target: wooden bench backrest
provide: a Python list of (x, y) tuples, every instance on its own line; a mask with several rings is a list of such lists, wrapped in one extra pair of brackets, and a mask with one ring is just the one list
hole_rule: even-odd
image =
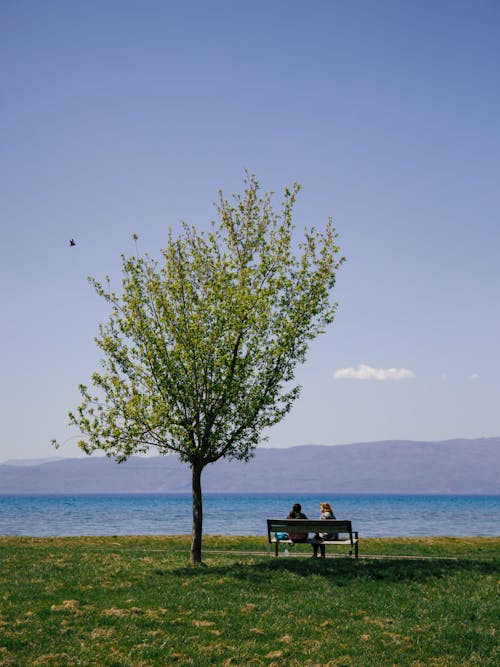
[(299, 532), (310, 533), (322, 532), (327, 533), (347, 533), (352, 536), (352, 525), (350, 520), (339, 520), (335, 519), (321, 520), (299, 519), (267, 519), (269, 541), (271, 539), (271, 533), (282, 532), (301, 533)]

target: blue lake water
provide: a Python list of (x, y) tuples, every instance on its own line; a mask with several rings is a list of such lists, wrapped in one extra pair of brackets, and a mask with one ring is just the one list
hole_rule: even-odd
[[(365, 537), (431, 536), (500, 536), (500, 496), (358, 495), (341, 495), (331, 498), (309, 494), (294, 496), (287, 494), (205, 494), (204, 499), (204, 534), (220, 534), (261, 535), (266, 533), (266, 518), (286, 517), (294, 502), (301, 502), (303, 511), (309, 518), (319, 517), (319, 502), (325, 500), (331, 503), (337, 518), (351, 519), (355, 530)], [(187, 534), (191, 532), (191, 498), (189, 494), (167, 495), (135, 495), (0, 495), (0, 535), (39, 536), (122, 535)]]

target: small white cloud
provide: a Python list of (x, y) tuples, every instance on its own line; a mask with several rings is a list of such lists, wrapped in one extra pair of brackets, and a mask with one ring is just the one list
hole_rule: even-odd
[(475, 373), (470, 376), (470, 380), (476, 380), (480, 379), (480, 375), (477, 373)]
[(337, 379), (375, 380), (379, 381), (392, 380), (398, 380), (414, 378), (415, 374), (411, 370), (404, 368), (389, 368), (385, 369), (381, 368), (374, 368), (365, 364), (360, 364), (355, 368), (351, 367), (338, 370), (334, 372), (334, 378)]

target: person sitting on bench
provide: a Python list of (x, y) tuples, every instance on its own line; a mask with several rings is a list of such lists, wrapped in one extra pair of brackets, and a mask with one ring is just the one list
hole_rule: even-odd
[[(302, 510), (300, 503), (295, 503), (293, 506), (291, 511), (287, 517), (289, 519), (307, 519), (306, 515), (302, 513), (301, 508)], [(289, 537), (294, 543), (298, 543), (305, 542), (308, 537), (308, 533), (289, 533)]]
[[(320, 505), (320, 519), (324, 520), (329, 519), (334, 519), (336, 518), (331, 507), (329, 503), (323, 501)], [(324, 544), (313, 544), (313, 557), (318, 557), (318, 546), (321, 553), (321, 557), (324, 558), (326, 557), (326, 549)], [(326, 540), (333, 539), (333, 540), (338, 539), (338, 536), (333, 534), (327, 533), (317, 533), (315, 536), (316, 539)]]

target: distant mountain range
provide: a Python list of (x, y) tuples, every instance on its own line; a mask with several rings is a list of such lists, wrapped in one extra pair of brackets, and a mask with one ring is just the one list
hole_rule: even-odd
[[(281, 492), (294, 493), (321, 492), (330, 493), (500, 494), (500, 437), (474, 440), (452, 440), (440, 442), (390, 441), (331, 446), (306, 445), (289, 448), (258, 448), (250, 463), (222, 460), (205, 468), (202, 480), (204, 492), (235, 493)], [(96, 456), (85, 458), (6, 462), (0, 465), (0, 494), (137, 493), (174, 493), (191, 492), (190, 469), (173, 456), (155, 457), (132, 457), (126, 462), (118, 465), (111, 459)]]

